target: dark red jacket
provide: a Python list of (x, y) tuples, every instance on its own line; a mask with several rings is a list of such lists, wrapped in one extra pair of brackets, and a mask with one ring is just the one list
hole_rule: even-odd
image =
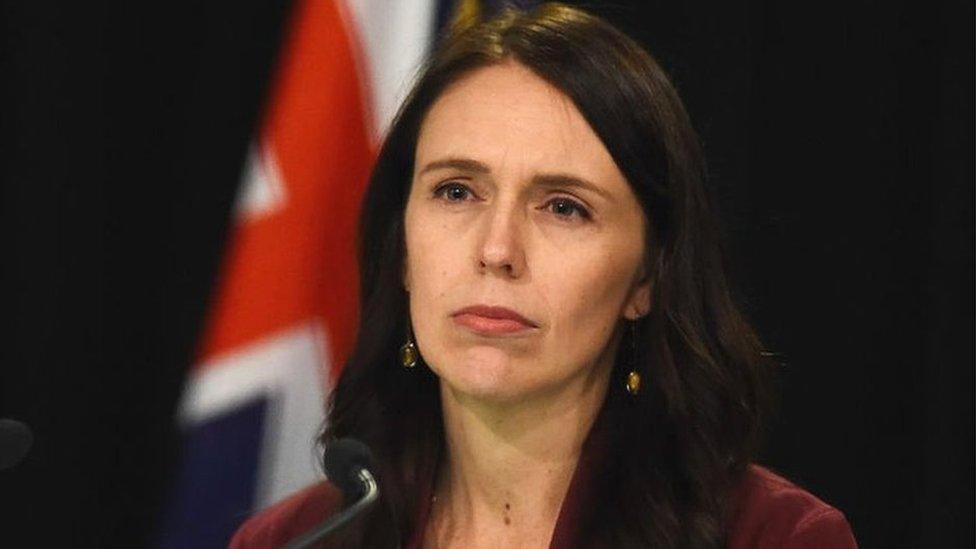
[[(818, 549), (836, 548), (844, 549), (857, 547), (849, 525), (842, 513), (809, 493), (763, 467), (753, 465), (748, 470), (738, 490), (738, 511), (730, 529), (729, 547), (733, 549), (758, 548)], [(314, 527), (341, 505), (341, 495), (332, 485), (323, 482), (304, 490), (252, 517), (238, 531), (229, 545), (235, 549), (270, 548), (280, 547)], [(589, 490), (578, 469), (562, 507), (551, 544), (552, 548), (576, 547), (575, 528), (577, 515), (584, 510), (586, 502), (580, 496)], [(408, 549), (420, 549), (420, 540), (418, 536), (406, 545)], [(423, 533), (426, 516), (422, 516), (418, 531)]]
[[(849, 525), (842, 513), (801, 488), (761, 466), (751, 465), (747, 469), (734, 494), (735, 507), (728, 538), (730, 548), (848, 549), (857, 547)], [(232, 549), (247, 549), (280, 547), (318, 525), (342, 505), (342, 497), (336, 488), (325, 481), (304, 490), (252, 517), (237, 532), (231, 542)], [(579, 527), (586, 523), (587, 513), (598, 498), (594, 491), (601, 486), (613, 447), (612, 422), (607, 414), (601, 414), (583, 445), (580, 458), (561, 508), (550, 544), (551, 548), (567, 549), (579, 547)], [(405, 544), (406, 549), (420, 549), (430, 507), (431, 494), (429, 487), (426, 493), (418, 494), (419, 501), (426, 503), (421, 508), (414, 537)]]

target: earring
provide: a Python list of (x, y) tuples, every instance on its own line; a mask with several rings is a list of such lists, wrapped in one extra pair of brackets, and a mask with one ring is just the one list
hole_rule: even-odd
[(408, 332), (406, 344), (402, 345), (399, 351), (400, 365), (406, 369), (411, 369), (415, 367), (418, 361), (419, 355), (415, 344), (413, 340), (412, 332), (408, 323), (407, 334)]
[(638, 358), (636, 320), (630, 323), (631, 368), (631, 371), (628, 373), (626, 381), (626, 389), (631, 395), (635, 396), (639, 393), (641, 386), (641, 375), (637, 372)]

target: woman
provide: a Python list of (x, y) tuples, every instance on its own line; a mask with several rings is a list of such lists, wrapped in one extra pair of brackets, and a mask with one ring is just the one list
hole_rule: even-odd
[[(361, 248), (363, 301), (358, 343), (337, 384), (322, 444), (348, 436), (364, 441), (374, 452), (382, 500), (366, 515), (325, 540), (328, 547), (853, 547), (854, 541), (843, 514), (767, 470), (752, 464), (766, 415), (768, 365), (756, 336), (734, 305), (726, 279), (715, 216), (703, 184), (704, 170), (699, 144), (682, 105), (663, 71), (637, 44), (601, 20), (571, 8), (550, 3), (528, 13), (512, 11), (449, 37), (434, 55), (384, 142), (364, 203)], [(337, 489), (323, 482), (249, 520), (232, 543), (241, 547), (280, 545), (306, 531), (341, 506)]]

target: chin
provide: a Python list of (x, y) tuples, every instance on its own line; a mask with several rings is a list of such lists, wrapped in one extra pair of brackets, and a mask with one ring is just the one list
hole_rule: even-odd
[(468, 397), (481, 400), (502, 402), (519, 398), (531, 390), (519, 374), (524, 374), (507, 354), (502, 349), (487, 347), (479, 347), (470, 349), (448, 358), (442, 362), (442, 367), (432, 367), (442, 383), (455, 392)]

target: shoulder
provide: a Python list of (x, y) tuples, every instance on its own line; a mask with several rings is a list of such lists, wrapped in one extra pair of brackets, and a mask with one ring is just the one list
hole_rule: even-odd
[(730, 530), (729, 547), (733, 549), (780, 547), (790, 549), (835, 548), (848, 549), (857, 547), (852, 531), (843, 513), (786, 479), (759, 465), (750, 465), (741, 481), (736, 494), (737, 503)]
[(330, 515), (341, 506), (342, 497), (337, 488), (323, 481), (300, 491), (249, 518), (237, 531), (228, 546), (233, 549), (250, 549), (279, 547), (311, 529)]

